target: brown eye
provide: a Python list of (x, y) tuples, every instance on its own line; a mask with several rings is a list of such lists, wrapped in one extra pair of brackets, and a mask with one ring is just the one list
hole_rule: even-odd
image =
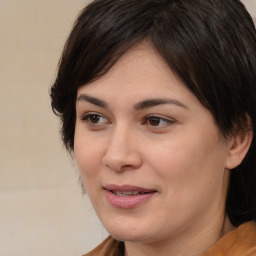
[(152, 116), (148, 118), (148, 124), (152, 126), (158, 126), (160, 123), (161, 119), (158, 117)]
[(151, 115), (149, 116), (147, 116), (144, 122), (144, 124), (148, 125), (149, 126), (158, 128), (165, 127), (174, 123), (174, 121), (172, 120), (167, 119), (159, 116)]
[(98, 114), (92, 113), (87, 113), (89, 114), (85, 114), (81, 119), (83, 121), (89, 124), (90, 125), (95, 125), (93, 126), (99, 125), (103, 125), (108, 123), (108, 120), (104, 117)]
[(98, 123), (100, 120), (100, 116), (95, 114), (88, 116), (88, 121), (89, 121), (94, 124)]

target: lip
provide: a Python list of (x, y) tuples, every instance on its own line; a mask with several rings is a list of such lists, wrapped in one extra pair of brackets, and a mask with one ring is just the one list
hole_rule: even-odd
[[(153, 197), (157, 192), (155, 189), (149, 189), (135, 186), (131, 185), (124, 185), (120, 186), (118, 185), (110, 184), (103, 187), (107, 201), (113, 206), (119, 208), (128, 209), (137, 207), (140, 205), (145, 203)], [(113, 193), (112, 191), (119, 192), (142, 192), (146, 194), (141, 194), (126, 196), (119, 196)]]
[(113, 184), (109, 184), (105, 186), (104, 185), (104, 189), (112, 191), (125, 192), (146, 192), (144, 193), (149, 192), (154, 192), (152, 191), (156, 192), (156, 190), (154, 189), (149, 189), (136, 186), (130, 185), (123, 185), (121, 186)]

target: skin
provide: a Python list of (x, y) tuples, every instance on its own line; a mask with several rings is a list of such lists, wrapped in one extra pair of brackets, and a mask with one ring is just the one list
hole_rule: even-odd
[[(172, 72), (154, 48), (146, 41), (135, 46), (125, 53), (106, 75), (95, 81), (79, 88), (76, 107), (77, 115), (74, 143), (74, 151), (76, 160), (85, 188), (98, 216), (110, 234), (116, 239), (125, 241), (125, 256), (158, 255), (196, 255), (200, 255), (222, 236), (233, 228), (225, 214), (225, 202), (229, 178), (229, 169), (234, 162), (231, 153), (234, 147), (234, 139), (226, 140), (222, 138), (211, 114)], [(121, 185), (128, 184), (158, 191), (151, 199), (132, 209), (121, 209), (113, 206), (107, 201), (103, 187), (107, 184), (114, 184)], [(168, 103), (138, 108), (139, 103), (151, 99), (168, 99)]]

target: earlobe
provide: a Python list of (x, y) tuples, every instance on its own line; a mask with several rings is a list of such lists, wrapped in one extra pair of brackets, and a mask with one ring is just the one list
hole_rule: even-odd
[(232, 139), (230, 145), (230, 147), (226, 163), (226, 168), (230, 170), (236, 167), (242, 162), (250, 148), (252, 142), (253, 136), (253, 131), (239, 131)]

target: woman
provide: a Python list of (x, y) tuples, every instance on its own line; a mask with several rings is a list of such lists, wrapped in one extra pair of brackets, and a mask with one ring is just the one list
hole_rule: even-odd
[(99, 217), (111, 236), (95, 249), (86, 255), (148, 255), (182, 255), (197, 256), (222, 255), (243, 256), (256, 255), (256, 154), (254, 132), (256, 125), (256, 34), (253, 21), (241, 2), (237, 0), (96, 0), (86, 7), (79, 16), (64, 48), (56, 80), (51, 90), (53, 109), (62, 119), (62, 138), (67, 149), (74, 154), (85, 189)]

